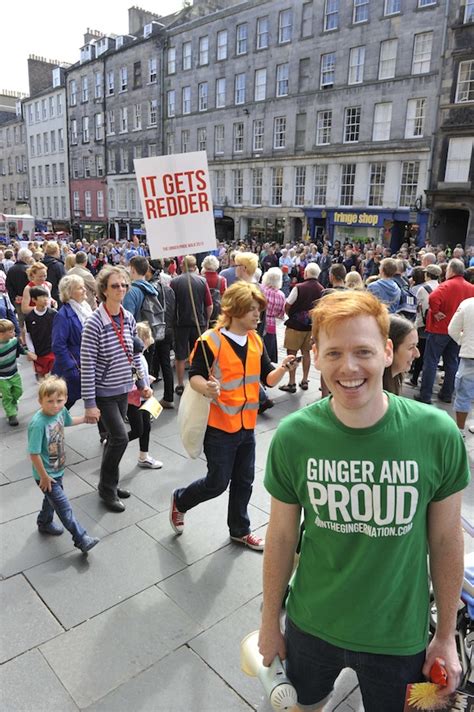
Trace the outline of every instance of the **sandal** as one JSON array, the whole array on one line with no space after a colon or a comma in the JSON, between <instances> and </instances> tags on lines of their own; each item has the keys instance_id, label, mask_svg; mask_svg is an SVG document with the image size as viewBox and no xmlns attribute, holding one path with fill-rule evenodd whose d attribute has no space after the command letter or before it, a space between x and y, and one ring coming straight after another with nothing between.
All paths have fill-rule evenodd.
<instances>
[{"instance_id":1,"label":"sandal","mask_svg":"<svg viewBox=\"0 0 474 712\"><path fill-rule=\"evenodd\" d=\"M296 393L297 387L296 389L296 384L291 384L289 383L285 385L279 387L279 390L293 394Z\"/></svg>"},{"instance_id":2,"label":"sandal","mask_svg":"<svg viewBox=\"0 0 474 712\"><path fill-rule=\"evenodd\" d=\"M303 390L305 391L308 390L308 386L309 382L307 380L303 380L299 383L299 387Z\"/></svg>"}]
</instances>

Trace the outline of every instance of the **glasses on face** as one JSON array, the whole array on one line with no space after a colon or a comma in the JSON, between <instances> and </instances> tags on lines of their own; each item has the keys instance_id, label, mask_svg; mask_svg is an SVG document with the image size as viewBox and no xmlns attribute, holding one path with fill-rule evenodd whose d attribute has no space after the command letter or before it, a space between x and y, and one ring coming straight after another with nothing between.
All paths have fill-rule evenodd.
<instances>
[{"instance_id":1,"label":"glasses on face","mask_svg":"<svg viewBox=\"0 0 474 712\"><path fill-rule=\"evenodd\" d=\"M127 283L115 283L108 285L108 286L113 289L121 289L128 290L129 286Z\"/></svg>"}]
</instances>

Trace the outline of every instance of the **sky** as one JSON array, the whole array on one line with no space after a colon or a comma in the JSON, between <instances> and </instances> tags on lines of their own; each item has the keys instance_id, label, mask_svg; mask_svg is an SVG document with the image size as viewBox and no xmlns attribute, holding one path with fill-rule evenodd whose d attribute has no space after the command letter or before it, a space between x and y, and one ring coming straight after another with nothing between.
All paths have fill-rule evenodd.
<instances>
[{"instance_id":1,"label":"sky","mask_svg":"<svg viewBox=\"0 0 474 712\"><path fill-rule=\"evenodd\" d=\"M2 0L2 23L4 30L0 44L0 91L7 89L28 93L27 59L32 54L51 60L73 63L79 60L79 48L84 44L83 36L88 28L118 35L128 33L128 8L134 5L161 15L165 15L178 10L183 6L183 0L74 0L70 2L63 0L46 0L25 3L20 0Z\"/></svg>"}]
</instances>

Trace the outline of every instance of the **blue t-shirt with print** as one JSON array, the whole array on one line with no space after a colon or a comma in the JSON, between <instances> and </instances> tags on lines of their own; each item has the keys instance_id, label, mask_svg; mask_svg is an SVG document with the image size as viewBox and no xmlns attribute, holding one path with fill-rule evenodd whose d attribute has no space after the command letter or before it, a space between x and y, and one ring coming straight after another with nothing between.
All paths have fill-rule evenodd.
<instances>
[{"instance_id":1,"label":"blue t-shirt with print","mask_svg":"<svg viewBox=\"0 0 474 712\"><path fill-rule=\"evenodd\" d=\"M64 427L72 425L72 419L67 409L63 408L57 415L51 416L45 415L40 409L33 417L28 428L28 452L31 454L40 454L45 470L49 476L56 479L63 476L65 464L65 450ZM35 467L33 466L33 475L35 480L39 481L40 477Z\"/></svg>"}]
</instances>

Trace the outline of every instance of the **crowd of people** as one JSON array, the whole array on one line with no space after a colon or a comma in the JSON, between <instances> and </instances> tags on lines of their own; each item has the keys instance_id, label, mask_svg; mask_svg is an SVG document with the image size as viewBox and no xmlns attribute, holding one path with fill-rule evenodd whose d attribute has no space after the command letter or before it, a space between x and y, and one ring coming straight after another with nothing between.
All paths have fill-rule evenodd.
<instances>
[{"instance_id":1,"label":"crowd of people","mask_svg":"<svg viewBox=\"0 0 474 712\"><path fill-rule=\"evenodd\" d=\"M11 245L0 254L0 396L10 426L17 426L22 386L16 360L23 354L34 364L40 409L28 426L28 446L35 479L45 498L36 523L40 532L55 536L68 529L77 548L86 553L99 543L76 520L63 486L65 459L64 428L81 423L96 424L103 451L97 492L107 510L120 514L130 493L120 485L120 463L131 439L139 442L137 466L155 470L164 465L149 452L151 421L142 405L162 382L161 408L174 409L187 384L210 401L203 446L208 473L187 486L171 492L170 523L177 536L184 533L186 511L229 490L227 525L232 542L264 552L264 600L260 647L266 665L278 654L288 659L288 672L303 705L322 705L342 667L353 664L357 669L366 712L399 710L403 686L426 675L431 662L441 654L451 677L449 691L459 675L451 632L461 562L459 526L460 494L469 479L463 437L474 394L474 251L404 243L394 255L389 248L370 242L314 242L284 245L246 241L232 245L219 243L214 253L155 260L136 236L131 243L48 242ZM298 410L280 424L270 450L264 482L273 500L266 542L252 531L248 511L255 471L255 428L258 416L274 405L266 390L277 386L290 396L308 389L312 356L321 375L320 391L311 407ZM440 628L426 654L427 571L422 559L428 546ZM418 583L410 594L389 596L391 614L372 627L369 620L396 579L402 587L402 577L415 577ZM357 622L343 628L332 612L344 610L345 591L359 581ZM433 387L440 376L439 401L454 404L456 424L444 413L431 408ZM291 577L286 635L280 633L279 611ZM373 660L389 654L394 668L378 669L374 684ZM278 323L284 320L284 357L279 360ZM414 388L421 385L413 399L398 399L404 387ZM85 414L72 417L68 411L82 398ZM380 583L370 584L375 559ZM430 438L430 453L421 452L425 435ZM363 651L367 660L360 666L352 659ZM453 574L448 586L443 566ZM300 560L292 577L297 547ZM405 620L395 631L393 620ZM347 561L349 535L352 561ZM314 592L314 571L320 582ZM299 535L301 511L305 525Z\"/></svg>"}]
</instances>

